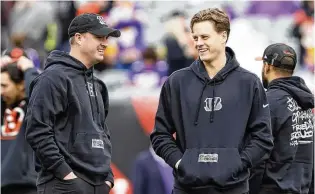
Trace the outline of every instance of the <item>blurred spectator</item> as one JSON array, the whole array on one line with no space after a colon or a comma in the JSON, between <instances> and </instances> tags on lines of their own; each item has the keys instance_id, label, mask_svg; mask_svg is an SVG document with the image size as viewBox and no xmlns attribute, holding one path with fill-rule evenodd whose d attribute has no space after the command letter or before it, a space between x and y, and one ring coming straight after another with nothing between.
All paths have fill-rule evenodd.
<instances>
[{"instance_id":1,"label":"blurred spectator","mask_svg":"<svg viewBox=\"0 0 315 194\"><path fill-rule=\"evenodd\" d=\"M133 185L133 194L171 194L173 186L174 180L172 172L172 168L167 164L160 157L156 155L151 146L148 150L140 153L137 158L134 165L132 181Z\"/></svg>"},{"instance_id":2,"label":"blurred spectator","mask_svg":"<svg viewBox=\"0 0 315 194\"><path fill-rule=\"evenodd\" d=\"M8 24L10 16L11 9L13 8L15 2L13 1L1 1L1 51L2 53L3 49L8 47L10 43L9 41Z\"/></svg>"},{"instance_id":3,"label":"blurred spectator","mask_svg":"<svg viewBox=\"0 0 315 194\"><path fill-rule=\"evenodd\" d=\"M145 20L146 16L144 16L142 8L140 7L138 3L134 2L119 1L115 1L114 5L109 14L109 20L113 26L121 31L121 37L117 40L119 50L118 61L119 65L118 68L125 69L130 69L131 64L141 58L141 49L145 48L144 35L143 33Z\"/></svg>"},{"instance_id":4,"label":"blurred spectator","mask_svg":"<svg viewBox=\"0 0 315 194\"><path fill-rule=\"evenodd\" d=\"M295 22L292 33L294 37L298 39L299 43L300 51L299 62L303 68L307 68L308 69L312 72L314 71L314 32L315 34L314 25L314 1L302 1L301 4L302 4L301 9L295 12L294 16Z\"/></svg>"},{"instance_id":5,"label":"blurred spectator","mask_svg":"<svg viewBox=\"0 0 315 194\"><path fill-rule=\"evenodd\" d=\"M250 1L250 4L246 12L247 15L261 15L273 17L276 17L280 15L290 15L294 13L298 8L299 7L297 1Z\"/></svg>"},{"instance_id":6,"label":"blurred spectator","mask_svg":"<svg viewBox=\"0 0 315 194\"><path fill-rule=\"evenodd\" d=\"M6 56L10 57L13 61L17 61L21 56L24 56L31 60L36 68L40 68L41 61L40 60L39 54L35 49L29 48L25 49L17 47L15 47L11 49L9 48L4 50L2 54L4 56Z\"/></svg>"},{"instance_id":7,"label":"blurred spectator","mask_svg":"<svg viewBox=\"0 0 315 194\"><path fill-rule=\"evenodd\" d=\"M11 11L8 24L8 28L12 45L10 46L13 47L32 48L39 52L40 57L42 62L44 61L48 51L50 51L56 48L59 42L58 38L58 21L56 18L56 2L40 1L16 1Z\"/></svg>"},{"instance_id":8,"label":"blurred spectator","mask_svg":"<svg viewBox=\"0 0 315 194\"><path fill-rule=\"evenodd\" d=\"M77 11L75 5L74 1L59 1L55 3L59 4L56 6L58 7L57 18L59 21L60 25L58 31L59 29L60 39L59 44L57 48L59 50L66 51L64 52L69 52L70 50L69 40L68 33L68 27L75 16Z\"/></svg>"},{"instance_id":9,"label":"blurred spectator","mask_svg":"<svg viewBox=\"0 0 315 194\"><path fill-rule=\"evenodd\" d=\"M32 80L38 75L38 71L34 66L33 62L24 56L22 56L17 59L13 59L7 55L1 58L1 134L0 132L1 140L1 192L7 194L27 194L36 193L36 174L34 169L33 152L25 140L25 128L24 117L27 105L27 101L29 93L29 86Z\"/></svg>"},{"instance_id":10,"label":"blurred spectator","mask_svg":"<svg viewBox=\"0 0 315 194\"><path fill-rule=\"evenodd\" d=\"M79 15L85 13L93 13L102 15L106 22L110 10L111 10L113 6L113 1L88 1L84 3L83 3L79 6L77 10L76 15Z\"/></svg>"},{"instance_id":11,"label":"blurred spectator","mask_svg":"<svg viewBox=\"0 0 315 194\"><path fill-rule=\"evenodd\" d=\"M154 47L147 47L142 53L142 60L137 61L132 64L130 69L129 76L131 82L133 86L144 88L157 88L161 86L164 82L166 79L168 75L168 69L167 65L165 61L159 61Z\"/></svg>"},{"instance_id":12,"label":"blurred spectator","mask_svg":"<svg viewBox=\"0 0 315 194\"><path fill-rule=\"evenodd\" d=\"M161 19L165 22L166 34L164 38L164 42L167 49L167 62L169 67L168 76L175 71L188 66L194 61L197 56L196 50L194 48L192 40L191 35L186 25L185 26L186 13L176 10L169 15Z\"/></svg>"}]
</instances>

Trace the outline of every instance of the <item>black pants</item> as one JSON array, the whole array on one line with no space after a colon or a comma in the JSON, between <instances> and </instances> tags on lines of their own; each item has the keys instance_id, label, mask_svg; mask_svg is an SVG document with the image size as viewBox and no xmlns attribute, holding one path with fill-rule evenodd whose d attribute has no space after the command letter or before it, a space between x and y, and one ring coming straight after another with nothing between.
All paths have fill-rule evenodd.
<instances>
[{"instance_id":1,"label":"black pants","mask_svg":"<svg viewBox=\"0 0 315 194\"><path fill-rule=\"evenodd\" d=\"M34 186L17 185L9 185L11 186L7 186L3 188L1 188L1 194L36 194L37 192L37 190L34 184Z\"/></svg>"},{"instance_id":2,"label":"black pants","mask_svg":"<svg viewBox=\"0 0 315 194\"><path fill-rule=\"evenodd\" d=\"M104 184L97 186L92 185L83 180L79 178L74 179L70 180L60 180L56 178L44 184L39 185L37 188L37 193L40 194L109 194L110 189L108 185L104 183Z\"/></svg>"},{"instance_id":3,"label":"black pants","mask_svg":"<svg viewBox=\"0 0 315 194\"><path fill-rule=\"evenodd\" d=\"M261 187L259 194L280 194L278 193L283 194L295 194L291 192L283 192L275 191L274 189L262 188Z\"/></svg>"},{"instance_id":4,"label":"black pants","mask_svg":"<svg viewBox=\"0 0 315 194\"><path fill-rule=\"evenodd\" d=\"M188 193L179 189L175 189L177 188L173 189L172 194L194 194L192 193ZM247 192L245 193L234 193L237 194L250 194ZM206 194L213 194L211 193L203 193Z\"/></svg>"}]
</instances>

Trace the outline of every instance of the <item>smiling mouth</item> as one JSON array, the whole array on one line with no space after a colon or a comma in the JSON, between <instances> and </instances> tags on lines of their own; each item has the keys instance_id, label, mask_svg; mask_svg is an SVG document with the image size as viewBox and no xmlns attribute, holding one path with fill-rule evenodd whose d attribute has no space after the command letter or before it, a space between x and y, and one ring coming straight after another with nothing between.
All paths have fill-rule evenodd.
<instances>
[{"instance_id":1,"label":"smiling mouth","mask_svg":"<svg viewBox=\"0 0 315 194\"><path fill-rule=\"evenodd\" d=\"M105 50L106 49L98 49L98 52L103 54Z\"/></svg>"},{"instance_id":2,"label":"smiling mouth","mask_svg":"<svg viewBox=\"0 0 315 194\"><path fill-rule=\"evenodd\" d=\"M199 54L200 53L204 53L208 51L208 49L198 49Z\"/></svg>"}]
</instances>

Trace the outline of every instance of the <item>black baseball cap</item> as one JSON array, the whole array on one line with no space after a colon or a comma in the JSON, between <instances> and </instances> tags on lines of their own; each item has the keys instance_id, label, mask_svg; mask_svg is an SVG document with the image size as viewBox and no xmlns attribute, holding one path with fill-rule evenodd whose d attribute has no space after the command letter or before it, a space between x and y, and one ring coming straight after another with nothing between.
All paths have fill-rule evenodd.
<instances>
[{"instance_id":1,"label":"black baseball cap","mask_svg":"<svg viewBox=\"0 0 315 194\"><path fill-rule=\"evenodd\" d=\"M275 43L277 44L272 44L270 45L264 50L263 57L257 57L256 60L259 61L263 61L269 64L279 68L290 70L294 70L297 62L297 57L296 53L293 48L285 44L281 43ZM288 57L293 59L293 63L289 63L285 62L287 60L283 60Z\"/></svg>"},{"instance_id":2,"label":"black baseball cap","mask_svg":"<svg viewBox=\"0 0 315 194\"><path fill-rule=\"evenodd\" d=\"M68 33L69 37L71 37L75 35L75 33L83 33L88 32L95 35L100 36L105 36L120 37L121 33L118 29L111 28L107 25L102 16L97 14L91 13L85 13L75 17L71 22L68 29Z\"/></svg>"}]
</instances>

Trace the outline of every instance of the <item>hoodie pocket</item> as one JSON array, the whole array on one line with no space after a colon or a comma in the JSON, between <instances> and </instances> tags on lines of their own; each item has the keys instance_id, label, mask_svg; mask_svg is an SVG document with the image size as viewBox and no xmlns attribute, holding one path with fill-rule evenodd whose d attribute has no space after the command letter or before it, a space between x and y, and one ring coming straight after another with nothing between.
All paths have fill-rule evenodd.
<instances>
[{"instance_id":1,"label":"hoodie pocket","mask_svg":"<svg viewBox=\"0 0 315 194\"><path fill-rule=\"evenodd\" d=\"M87 164L91 164L94 167L101 167L108 163L109 166L111 155L111 144L109 140L105 134L104 135L100 134L91 134L83 132L81 133L77 133L74 144L73 144L71 152L72 155L77 158L81 161Z\"/></svg>"},{"instance_id":2,"label":"hoodie pocket","mask_svg":"<svg viewBox=\"0 0 315 194\"><path fill-rule=\"evenodd\" d=\"M215 184L219 186L223 187L237 183L242 181L247 177L239 177L242 165L242 164L238 150L235 148L193 148L186 150L179 165L177 173L177 179L181 184L186 185L192 187L197 187L206 186L211 184Z\"/></svg>"}]
</instances>

